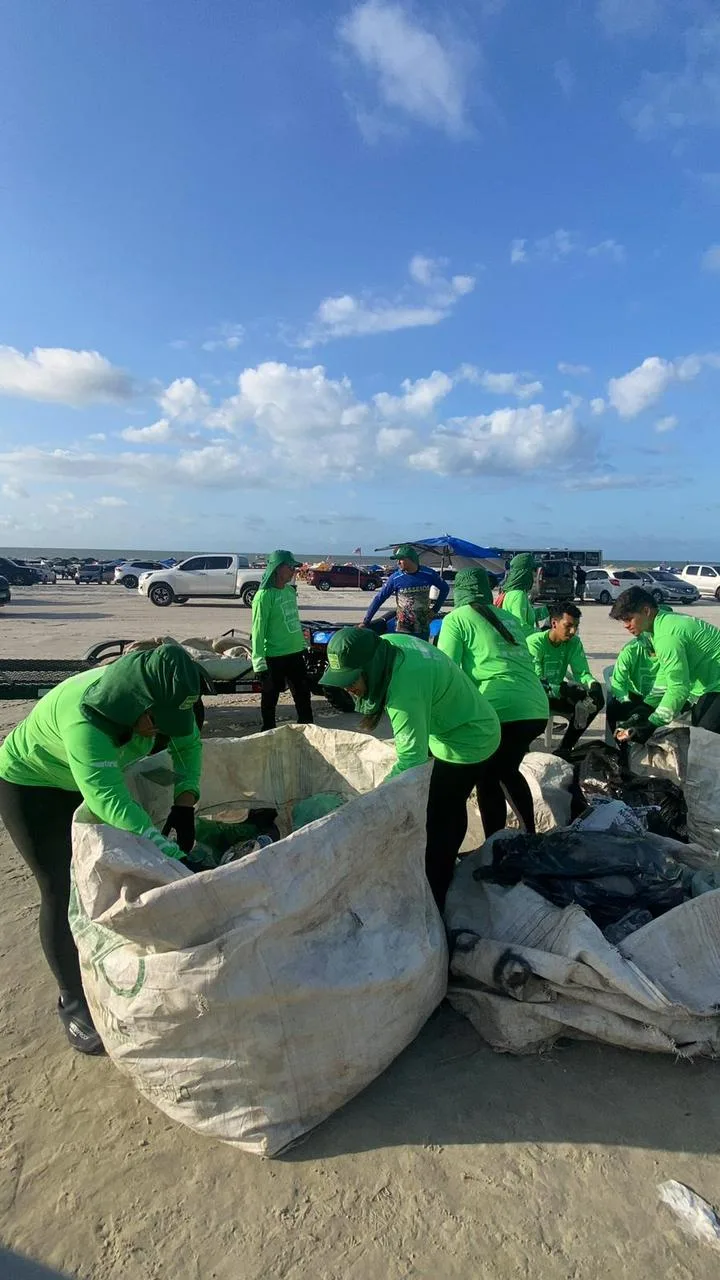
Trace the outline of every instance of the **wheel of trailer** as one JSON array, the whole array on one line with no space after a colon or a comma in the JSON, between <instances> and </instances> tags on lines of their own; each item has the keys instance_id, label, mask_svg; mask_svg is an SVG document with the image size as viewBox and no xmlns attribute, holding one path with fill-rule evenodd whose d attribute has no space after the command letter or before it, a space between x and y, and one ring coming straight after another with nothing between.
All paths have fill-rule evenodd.
<instances>
[{"instance_id":1,"label":"wheel of trailer","mask_svg":"<svg viewBox=\"0 0 720 1280\"><path fill-rule=\"evenodd\" d=\"M151 602L158 607L168 607L173 603L174 595L172 589L168 584L162 583L156 583L150 589L148 595Z\"/></svg>"},{"instance_id":2,"label":"wheel of trailer","mask_svg":"<svg viewBox=\"0 0 720 1280\"><path fill-rule=\"evenodd\" d=\"M130 590L137 589L139 581L137 575L129 574L124 576L121 581L123 586Z\"/></svg>"},{"instance_id":3,"label":"wheel of trailer","mask_svg":"<svg viewBox=\"0 0 720 1280\"><path fill-rule=\"evenodd\" d=\"M661 605L664 601L664 597L662 591L658 589L654 589L651 594L653 601L657 606Z\"/></svg>"},{"instance_id":4,"label":"wheel of trailer","mask_svg":"<svg viewBox=\"0 0 720 1280\"><path fill-rule=\"evenodd\" d=\"M599 596L599 603L602 605L607 605L612 602L612 598L610 594L607 590L603 590Z\"/></svg>"},{"instance_id":5,"label":"wheel of trailer","mask_svg":"<svg viewBox=\"0 0 720 1280\"><path fill-rule=\"evenodd\" d=\"M241 592L240 597L243 604L247 607L251 607L255 597L259 589L259 583L248 584Z\"/></svg>"},{"instance_id":6,"label":"wheel of trailer","mask_svg":"<svg viewBox=\"0 0 720 1280\"><path fill-rule=\"evenodd\" d=\"M344 713L349 713L355 711L355 704L350 694L345 690L340 688L329 686L324 686L323 691L327 701L333 708Z\"/></svg>"},{"instance_id":7,"label":"wheel of trailer","mask_svg":"<svg viewBox=\"0 0 720 1280\"><path fill-rule=\"evenodd\" d=\"M178 605L183 605L187 603L190 597L184 596L186 597L180 596L174 596L174 603Z\"/></svg>"},{"instance_id":8,"label":"wheel of trailer","mask_svg":"<svg viewBox=\"0 0 720 1280\"><path fill-rule=\"evenodd\" d=\"M331 587L330 581L326 579L320 581L318 585L318 590L325 592L329 591Z\"/></svg>"}]
</instances>

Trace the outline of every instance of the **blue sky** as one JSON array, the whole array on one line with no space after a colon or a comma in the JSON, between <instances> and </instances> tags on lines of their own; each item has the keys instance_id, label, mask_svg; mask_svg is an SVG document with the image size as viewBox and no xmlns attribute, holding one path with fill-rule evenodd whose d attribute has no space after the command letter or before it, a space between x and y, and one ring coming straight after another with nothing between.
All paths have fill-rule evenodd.
<instances>
[{"instance_id":1,"label":"blue sky","mask_svg":"<svg viewBox=\"0 0 720 1280\"><path fill-rule=\"evenodd\" d=\"M0 542L28 545L266 549L274 545L338 553L444 530L488 544L601 546L609 555L717 556L720 363L720 15L705 0L462 0L454 6L325 0L178 0L160 5L141 0L7 0L0 39Z\"/></svg>"}]
</instances>

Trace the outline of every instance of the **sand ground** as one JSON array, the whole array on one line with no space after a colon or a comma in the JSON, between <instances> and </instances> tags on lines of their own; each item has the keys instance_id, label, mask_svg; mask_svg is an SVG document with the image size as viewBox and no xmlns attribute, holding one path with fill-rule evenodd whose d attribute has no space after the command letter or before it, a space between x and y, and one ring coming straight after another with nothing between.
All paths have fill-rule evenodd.
<instances>
[{"instance_id":1,"label":"sand ground","mask_svg":"<svg viewBox=\"0 0 720 1280\"><path fill-rule=\"evenodd\" d=\"M55 993L36 940L36 887L3 832L0 841L0 950L5 978L0 988L2 1074L0 1078L0 1239L7 1247L86 1280L478 1280L712 1279L719 1273L718 1254L682 1236L656 1201L656 1184L672 1176L720 1204L718 1067L574 1043L540 1057L514 1058L489 1051L466 1021L442 1006L410 1047L380 1079L284 1159L266 1162L193 1135L154 1110L107 1059L87 1060L67 1049L53 1010ZM15 604L0 613L0 655L72 658L109 636L216 635L234 625L247 633L250 613L238 605L194 605L162 611L121 588L59 586L15 591ZM589 605L582 631L596 673L612 661L625 636L603 609ZM254 699L224 699L210 707L208 732L225 735L253 732L261 725ZM325 596L301 589L303 615L356 621L367 599L350 591ZM0 734L4 734L30 709L27 703L0 703ZM318 700L318 720L351 728L355 717L338 717ZM720 622L713 604L700 607L697 614Z\"/></svg>"}]
</instances>

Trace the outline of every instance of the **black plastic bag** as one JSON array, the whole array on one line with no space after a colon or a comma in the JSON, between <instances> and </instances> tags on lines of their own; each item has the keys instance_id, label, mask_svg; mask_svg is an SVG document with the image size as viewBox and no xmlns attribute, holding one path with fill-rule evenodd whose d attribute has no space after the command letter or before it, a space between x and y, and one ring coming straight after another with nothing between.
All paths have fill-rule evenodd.
<instances>
[{"instance_id":1,"label":"black plastic bag","mask_svg":"<svg viewBox=\"0 0 720 1280\"><path fill-rule=\"evenodd\" d=\"M687 843L687 808L682 790L669 779L634 775L627 770L622 752L604 743L590 743L573 753L576 782L587 804L598 798L609 798L621 800L634 810L641 812L647 829L653 833Z\"/></svg>"},{"instance_id":2,"label":"black plastic bag","mask_svg":"<svg viewBox=\"0 0 720 1280\"><path fill-rule=\"evenodd\" d=\"M575 903L584 908L601 929L618 921L632 909L644 908L655 917L680 904L684 899L684 866L641 837L624 837L592 832L560 830L538 836L518 835L494 842L492 866L476 869L475 878L505 885L523 883L560 908Z\"/></svg>"}]
</instances>

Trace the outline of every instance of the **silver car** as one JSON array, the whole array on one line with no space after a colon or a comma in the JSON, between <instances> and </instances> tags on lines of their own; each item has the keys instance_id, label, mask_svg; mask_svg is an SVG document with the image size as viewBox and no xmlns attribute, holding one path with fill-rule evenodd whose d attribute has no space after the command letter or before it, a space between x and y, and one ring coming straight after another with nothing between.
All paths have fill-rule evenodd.
<instances>
[{"instance_id":1,"label":"silver car","mask_svg":"<svg viewBox=\"0 0 720 1280\"><path fill-rule=\"evenodd\" d=\"M643 586L650 593L657 604L665 603L690 605L695 603L701 598L698 589L691 583L684 581L673 573L667 570L650 570L643 572Z\"/></svg>"}]
</instances>

